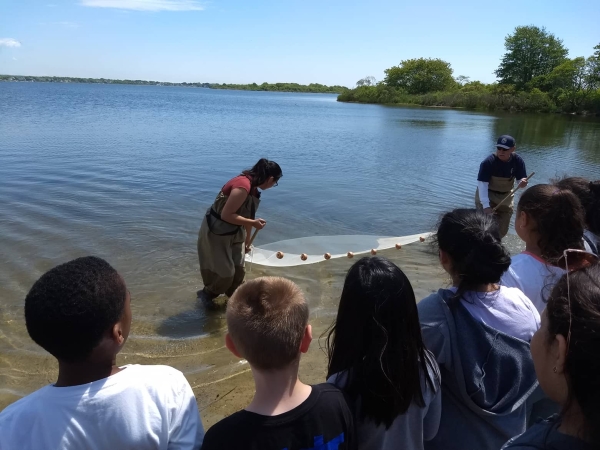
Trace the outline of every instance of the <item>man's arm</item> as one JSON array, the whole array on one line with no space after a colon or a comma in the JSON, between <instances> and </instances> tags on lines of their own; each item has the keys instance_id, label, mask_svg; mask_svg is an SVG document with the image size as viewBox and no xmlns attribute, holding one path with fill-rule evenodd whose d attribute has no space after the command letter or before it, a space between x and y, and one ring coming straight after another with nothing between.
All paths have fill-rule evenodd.
<instances>
[{"instance_id":1,"label":"man's arm","mask_svg":"<svg viewBox=\"0 0 600 450\"><path fill-rule=\"evenodd\" d=\"M489 182L479 181L478 182L479 198L482 204L484 209L490 208L490 203L488 191L489 187Z\"/></svg>"}]
</instances>

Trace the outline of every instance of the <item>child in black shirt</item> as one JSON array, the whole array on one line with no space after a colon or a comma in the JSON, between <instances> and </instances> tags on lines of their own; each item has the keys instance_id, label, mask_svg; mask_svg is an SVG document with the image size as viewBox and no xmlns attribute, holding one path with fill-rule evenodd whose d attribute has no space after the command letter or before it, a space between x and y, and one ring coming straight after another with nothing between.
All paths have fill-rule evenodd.
<instances>
[{"instance_id":1,"label":"child in black shirt","mask_svg":"<svg viewBox=\"0 0 600 450\"><path fill-rule=\"evenodd\" d=\"M229 331L226 337L226 345L233 354L248 361L255 381L256 393L249 406L214 425L206 434L202 449L307 450L311 449L334 450L356 449L352 414L342 393L334 386L327 384L312 386L306 385L298 379L300 355L307 352L312 339L312 330L308 322L309 310L303 295L297 285L283 278L263 277L247 282L238 288L228 302L226 317Z\"/></svg>"}]
</instances>

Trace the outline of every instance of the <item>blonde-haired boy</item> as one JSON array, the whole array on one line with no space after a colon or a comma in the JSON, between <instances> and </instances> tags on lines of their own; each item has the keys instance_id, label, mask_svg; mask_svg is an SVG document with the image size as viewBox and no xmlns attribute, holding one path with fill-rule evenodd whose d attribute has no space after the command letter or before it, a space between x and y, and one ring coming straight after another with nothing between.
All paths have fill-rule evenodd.
<instances>
[{"instance_id":1,"label":"blonde-haired boy","mask_svg":"<svg viewBox=\"0 0 600 450\"><path fill-rule=\"evenodd\" d=\"M246 359L251 367L256 389L255 395L248 407L218 422L206 434L202 450L221 449L258 449L263 450L324 449L331 450L356 449L352 414L341 392L333 386L325 383L313 386L302 383L298 377L300 355L307 352L312 339L312 330L308 323L309 309L304 297L298 286L287 279L276 277L262 277L247 282L238 288L228 302L226 316L229 331L226 337L226 346L236 356Z\"/></svg>"}]
</instances>

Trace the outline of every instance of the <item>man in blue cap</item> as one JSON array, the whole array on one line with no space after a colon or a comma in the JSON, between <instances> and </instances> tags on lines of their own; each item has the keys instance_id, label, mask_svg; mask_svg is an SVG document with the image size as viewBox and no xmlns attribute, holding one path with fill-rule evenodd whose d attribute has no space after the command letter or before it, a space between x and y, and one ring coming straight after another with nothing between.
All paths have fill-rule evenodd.
<instances>
[{"instance_id":1,"label":"man in blue cap","mask_svg":"<svg viewBox=\"0 0 600 450\"><path fill-rule=\"evenodd\" d=\"M527 186L525 162L520 156L515 153L516 143L513 137L506 135L502 135L497 139L496 152L485 159L480 165L478 176L478 186L475 198L476 208L488 213L495 213L499 222L501 238L505 236L508 232L513 211L514 194L506 198L514 187L515 180L519 180L519 187L523 188Z\"/></svg>"}]
</instances>

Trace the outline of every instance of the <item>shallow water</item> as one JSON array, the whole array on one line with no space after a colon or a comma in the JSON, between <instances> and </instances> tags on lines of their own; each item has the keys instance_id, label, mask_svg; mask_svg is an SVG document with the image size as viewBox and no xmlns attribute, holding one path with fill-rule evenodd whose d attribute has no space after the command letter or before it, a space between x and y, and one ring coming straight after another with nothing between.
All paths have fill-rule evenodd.
<instances>
[{"instance_id":1,"label":"shallow water","mask_svg":"<svg viewBox=\"0 0 600 450\"><path fill-rule=\"evenodd\" d=\"M201 219L222 184L264 155L281 163L284 174L279 186L264 193L259 215L269 222L254 244L313 235L364 234L398 236L430 231L441 212L459 206L472 206L478 164L493 150L496 136L507 133L516 137L518 148L537 184L562 173L596 178L600 172L600 121L569 116L490 114L443 109L401 108L336 103L333 95L247 92L161 87L22 83L0 83L0 408L54 379L57 364L28 339L23 320L23 299L34 281L52 266L78 256L94 254L105 258L123 274L132 293L133 333L118 362L171 364L184 372L194 387L208 424L235 408L249 396L249 373L227 378L248 369L223 348L224 321L221 313L207 315L195 302L195 291L201 287L196 254L196 238ZM345 259L310 266L282 269L252 267L249 277L265 274L285 275L299 283L308 295L317 337L333 318L343 276L352 261ZM420 297L443 285L444 277L424 243L384 252L406 270ZM316 342L303 364L303 376L312 381L324 380L324 358ZM519 240L513 235L506 240L513 251L519 251Z\"/></svg>"}]
</instances>

